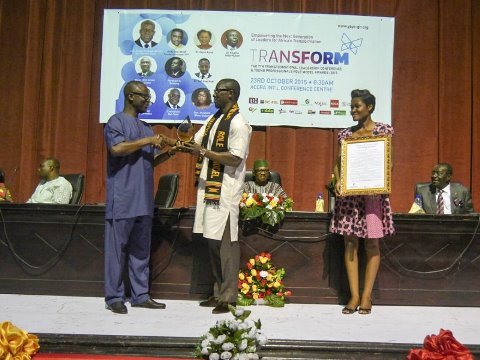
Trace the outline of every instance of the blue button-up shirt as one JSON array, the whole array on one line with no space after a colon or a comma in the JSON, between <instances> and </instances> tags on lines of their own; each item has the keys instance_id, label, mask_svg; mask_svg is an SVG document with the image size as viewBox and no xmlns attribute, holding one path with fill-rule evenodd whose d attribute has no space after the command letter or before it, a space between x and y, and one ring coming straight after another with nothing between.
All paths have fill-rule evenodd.
<instances>
[{"instance_id":1,"label":"blue button-up shirt","mask_svg":"<svg viewBox=\"0 0 480 360\"><path fill-rule=\"evenodd\" d=\"M131 154L124 156L112 156L110 151L112 147L122 142L128 142L155 135L150 125L140 120L122 112L112 116L104 128L104 136L108 152L107 158L106 203L105 219L121 219L142 216L153 216L154 201L153 194L153 163L155 152L154 146L147 145Z\"/></svg>"}]
</instances>

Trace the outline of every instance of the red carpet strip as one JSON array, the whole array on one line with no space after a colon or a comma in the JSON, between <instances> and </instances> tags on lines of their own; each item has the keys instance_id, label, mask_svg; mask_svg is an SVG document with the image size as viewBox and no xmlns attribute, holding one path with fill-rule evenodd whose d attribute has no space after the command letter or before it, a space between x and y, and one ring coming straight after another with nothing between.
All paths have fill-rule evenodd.
<instances>
[{"instance_id":1,"label":"red carpet strip","mask_svg":"<svg viewBox=\"0 0 480 360\"><path fill-rule=\"evenodd\" d=\"M32 357L32 360L189 360L184 358L176 358L154 357L139 357L135 356L105 355L76 354L39 353Z\"/></svg>"}]
</instances>

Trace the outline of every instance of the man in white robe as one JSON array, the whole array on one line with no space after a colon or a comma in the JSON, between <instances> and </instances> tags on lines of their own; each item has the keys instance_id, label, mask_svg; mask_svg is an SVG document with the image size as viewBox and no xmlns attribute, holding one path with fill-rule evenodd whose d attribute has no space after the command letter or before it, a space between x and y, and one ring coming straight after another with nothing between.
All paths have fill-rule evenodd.
<instances>
[{"instance_id":1,"label":"man in white robe","mask_svg":"<svg viewBox=\"0 0 480 360\"><path fill-rule=\"evenodd\" d=\"M246 168L246 162L252 129L238 109L237 101L240 93L240 87L237 81L232 79L224 79L218 82L213 94L215 105L219 110L213 117L208 119L205 124L195 135L194 142L174 147L174 151L181 151L188 152L196 156L200 155L203 159L198 165L199 174L198 181L197 204L193 232L202 234L208 241L212 270L215 280L213 296L199 305L213 307L212 313L223 313L228 312L228 304L235 304L238 293L237 287L240 255L238 240L239 203L242 195ZM217 187L212 190L211 182L218 175L215 171L215 164L223 164L223 177L220 182L213 181ZM229 125L228 136L225 141L225 150L221 150L223 138L222 129ZM220 192L219 200L215 195ZM224 122L230 122L227 126ZM207 132L208 138L204 137Z\"/></svg>"}]
</instances>

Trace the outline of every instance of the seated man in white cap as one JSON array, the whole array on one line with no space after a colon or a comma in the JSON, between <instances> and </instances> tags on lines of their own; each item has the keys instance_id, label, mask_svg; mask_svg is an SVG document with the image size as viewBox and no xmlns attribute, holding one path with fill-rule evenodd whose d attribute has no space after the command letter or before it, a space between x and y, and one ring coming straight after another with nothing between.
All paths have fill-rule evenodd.
<instances>
[{"instance_id":1,"label":"seated man in white cap","mask_svg":"<svg viewBox=\"0 0 480 360\"><path fill-rule=\"evenodd\" d=\"M284 190L280 184L273 182L269 181L270 173L269 169L269 165L267 161L263 159L259 159L254 161L254 167L253 171L254 181L249 181L245 182L244 188L244 192L249 193L257 193L264 194L262 193L272 194L277 197L281 196L286 198L287 196Z\"/></svg>"}]
</instances>

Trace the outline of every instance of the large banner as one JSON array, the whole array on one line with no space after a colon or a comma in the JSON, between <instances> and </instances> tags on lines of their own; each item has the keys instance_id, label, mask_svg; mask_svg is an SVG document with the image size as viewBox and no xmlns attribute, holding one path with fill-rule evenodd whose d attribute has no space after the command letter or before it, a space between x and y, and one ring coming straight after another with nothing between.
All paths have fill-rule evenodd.
<instances>
[{"instance_id":1,"label":"large banner","mask_svg":"<svg viewBox=\"0 0 480 360\"><path fill-rule=\"evenodd\" d=\"M214 112L213 91L217 82L223 78L234 78L242 85L239 106L251 124L264 126L283 125L306 127L342 128L353 125L350 114L350 93L352 89L369 89L377 99L374 119L391 124L391 100L394 30L394 18L311 14L193 11L138 10L105 10L104 21L101 81L100 122L106 122L111 115L123 109L123 86L130 80L142 81L150 89L152 105L140 118L152 123L178 123L188 115L193 122L201 123Z\"/></svg>"}]
</instances>

